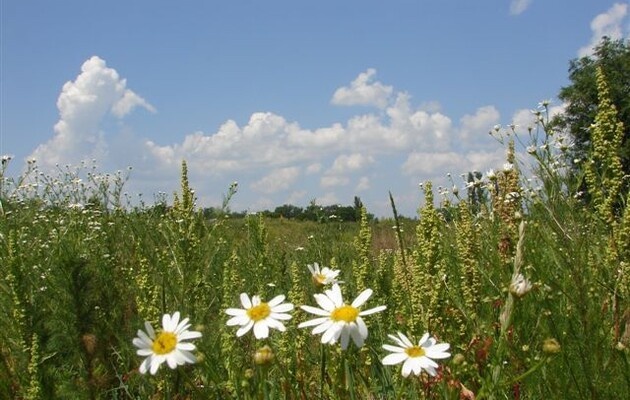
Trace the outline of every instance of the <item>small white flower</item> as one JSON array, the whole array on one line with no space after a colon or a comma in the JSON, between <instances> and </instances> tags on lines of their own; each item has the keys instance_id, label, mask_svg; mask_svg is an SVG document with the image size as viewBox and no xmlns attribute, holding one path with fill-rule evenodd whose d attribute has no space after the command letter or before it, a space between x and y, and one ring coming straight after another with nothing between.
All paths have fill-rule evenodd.
<instances>
[{"instance_id":1,"label":"small white flower","mask_svg":"<svg viewBox=\"0 0 630 400\"><path fill-rule=\"evenodd\" d=\"M436 344L435 338L430 337L429 333L425 333L416 346L403 334L398 331L397 336L393 335L388 335L398 346L384 344L383 348L393 353L388 355L382 360L383 365L393 365L403 363L402 370L402 376L407 377L412 373L418 377L423 369L432 376L436 376L438 365L433 359L444 359L450 357L450 353L446 352L451 346L447 343Z\"/></svg>"},{"instance_id":2,"label":"small white flower","mask_svg":"<svg viewBox=\"0 0 630 400\"><path fill-rule=\"evenodd\" d=\"M168 314L164 314L162 318L162 331L157 335L153 328L149 322L145 322L146 333L140 329L137 332L138 337L133 339L133 344L138 348L137 353L140 356L146 356L139 368L139 373L145 374L148 370L153 375L155 374L162 363L166 362L171 369L175 369L179 365L196 362L196 357L190 352L196 349L196 345L185 341L197 338L203 336L200 332L187 330L190 326L188 317L179 322L180 312L175 312L172 316Z\"/></svg>"},{"instance_id":3,"label":"small white flower","mask_svg":"<svg viewBox=\"0 0 630 400\"><path fill-rule=\"evenodd\" d=\"M236 334L238 337L242 336L253 328L254 336L258 339L263 339L268 337L270 328L277 329L283 333L286 329L281 320L288 320L292 318L287 312L293 310L294 306L290 303L282 303L285 299L285 295L278 295L268 302L262 302L260 297L255 295L251 298L245 293L241 293L240 298L243 309L229 308L224 312L232 317L225 323L229 326L241 325Z\"/></svg>"},{"instance_id":4,"label":"small white flower","mask_svg":"<svg viewBox=\"0 0 630 400\"><path fill-rule=\"evenodd\" d=\"M321 268L317 262L313 264L308 264L307 266L312 276L313 281L318 285L325 286L325 285L337 283L337 277L341 270L336 270L326 267Z\"/></svg>"},{"instance_id":5,"label":"small white flower","mask_svg":"<svg viewBox=\"0 0 630 400\"><path fill-rule=\"evenodd\" d=\"M522 297L532 289L532 285L520 272L512 277L512 280L510 284L510 291L514 296L518 297Z\"/></svg>"},{"instance_id":6,"label":"small white flower","mask_svg":"<svg viewBox=\"0 0 630 400\"><path fill-rule=\"evenodd\" d=\"M322 309L305 305L299 307L303 310L320 317L302 323L298 325L299 328L315 326L311 333L315 335L322 333L321 342L325 344L333 344L340 340L343 351L348 347L350 336L357 347L361 347L368 336L368 328L361 317L385 310L387 306L380 306L360 312L359 307L363 305L374 292L370 289L366 289L349 305L344 303L341 290L338 284L334 284L330 290L326 290L323 294L315 294L314 296L316 301Z\"/></svg>"},{"instance_id":7,"label":"small white flower","mask_svg":"<svg viewBox=\"0 0 630 400\"><path fill-rule=\"evenodd\" d=\"M506 172L512 171L514 167L512 163L504 163L503 167L503 171Z\"/></svg>"},{"instance_id":8,"label":"small white flower","mask_svg":"<svg viewBox=\"0 0 630 400\"><path fill-rule=\"evenodd\" d=\"M527 153L531 154L535 154L537 150L537 147L533 145L531 145L526 148Z\"/></svg>"}]
</instances>

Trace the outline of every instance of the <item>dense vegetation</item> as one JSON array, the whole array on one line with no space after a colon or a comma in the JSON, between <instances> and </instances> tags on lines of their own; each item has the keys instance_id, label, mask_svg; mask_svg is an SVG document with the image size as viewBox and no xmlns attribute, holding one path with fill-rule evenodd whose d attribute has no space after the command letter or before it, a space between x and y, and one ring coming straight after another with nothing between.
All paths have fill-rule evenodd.
<instances>
[{"instance_id":1,"label":"dense vegetation","mask_svg":"<svg viewBox=\"0 0 630 400\"><path fill-rule=\"evenodd\" d=\"M325 223L248 215L241 219L210 218L197 208L184 163L181 188L172 204L125 206L124 174L105 175L67 168L54 177L40 174L34 164L19 178L4 176L9 159L3 158L0 221L0 346L0 398L34 399L161 398L413 399L430 398L460 399L626 398L630 397L630 212L622 192L623 175L619 153L623 127L610 100L602 71L598 73L599 102L590 149L577 176L567 156L570 138L548 127L546 104L539 112L539 125L523 137L510 130L494 132L506 146L506 162L501 169L473 177L462 194L441 192L436 199L431 184L426 182L418 220L371 220L361 206L359 223L327 219ZM353 299L369 288L374 291L365 308L386 305L387 310L364 317L370 333L362 347L321 344L320 337L297 325L312 318L297 306L316 304L313 295L322 292L306 266L316 263L339 270L344 299ZM203 334L194 340L196 361L170 370L164 363L155 375L139 373L142 360L132 342L147 320L159 328L162 316L177 311L192 321L190 329ZM258 339L250 332L238 338L225 309L239 307L239 295L244 292L267 301L282 293L295 307L284 331L272 330L268 338ZM398 331L417 340L427 331L441 343L450 343L450 358L438 360L437 375L401 376L401 367L382 365L390 335ZM514 147L521 141L528 146L521 160ZM581 195L582 181L588 185L588 200ZM226 205L237 190L234 186L227 191Z\"/></svg>"}]
</instances>

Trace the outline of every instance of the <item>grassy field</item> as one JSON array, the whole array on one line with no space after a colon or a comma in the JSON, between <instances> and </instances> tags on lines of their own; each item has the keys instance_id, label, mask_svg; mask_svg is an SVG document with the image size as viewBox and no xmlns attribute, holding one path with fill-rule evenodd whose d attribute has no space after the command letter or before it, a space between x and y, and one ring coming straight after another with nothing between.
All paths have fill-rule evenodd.
<instances>
[{"instance_id":1,"label":"grassy field","mask_svg":"<svg viewBox=\"0 0 630 400\"><path fill-rule=\"evenodd\" d=\"M0 399L398 399L618 399L630 397L630 296L630 217L622 191L624 179L615 169L614 141L597 144L581 175L566 167L566 139L546 128L543 116L539 126L523 138L508 130L494 132L506 144L506 163L501 169L473 177L465 187L436 194L428 182L424 186L417 219L368 221L365 209L362 222L300 222L249 215L242 219L220 218L208 221L195 206L184 168L181 188L173 204L125 205L124 174L101 175L94 171L63 169L55 177L39 174L35 165L18 178L2 176L0 223L0 352ZM278 295L286 296L284 331L272 320L267 338L257 327L241 335L240 323L227 323L239 312L242 322L264 320ZM321 293L334 297L330 285L317 284L307 266L315 263L337 271L344 303L328 307ZM350 343L343 349L343 338L322 341L329 326L298 327L314 318L312 307L323 308L332 322L344 324ZM396 360L407 358L425 367L404 378L401 363L382 362L398 343L389 336L401 332L414 342ZM167 354L177 341L182 356L163 363L154 374L140 369L148 354ZM171 335L162 315L178 312L191 323ZM157 330L144 353L138 356L138 330L147 331L146 320ZM229 311L248 308L240 294L260 296L263 305L253 311ZM448 355L435 356L436 369L427 366L441 343L449 343ZM513 149L521 140L526 151L519 160ZM361 336L358 320L364 321L370 334ZM417 343L426 332L439 344L431 342ZM380 311L365 316L365 311L381 306ZM589 195L581 193L586 181Z\"/></svg>"}]
</instances>

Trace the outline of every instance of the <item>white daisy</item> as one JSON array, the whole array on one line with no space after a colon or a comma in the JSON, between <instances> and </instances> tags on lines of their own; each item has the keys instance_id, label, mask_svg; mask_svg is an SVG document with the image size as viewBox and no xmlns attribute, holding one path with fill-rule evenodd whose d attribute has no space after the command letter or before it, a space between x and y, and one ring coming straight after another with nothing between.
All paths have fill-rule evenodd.
<instances>
[{"instance_id":1,"label":"white daisy","mask_svg":"<svg viewBox=\"0 0 630 400\"><path fill-rule=\"evenodd\" d=\"M187 330L190 326L188 317L180 321L180 312L175 312L172 316L168 314L164 314L162 318L162 331L157 335L153 328L149 322L145 322L146 333L140 329L137 332L138 337L133 339L133 344L138 348L137 353L140 356L146 356L139 368L140 373L145 374L148 370L153 375L155 374L162 363L166 362L171 369L175 368L179 365L196 362L196 357L190 352L196 349L196 345L184 341L198 338L202 336L200 332Z\"/></svg>"},{"instance_id":2,"label":"white daisy","mask_svg":"<svg viewBox=\"0 0 630 400\"><path fill-rule=\"evenodd\" d=\"M263 339L269 337L269 328L277 329L283 332L287 329L280 321L292 319L290 315L285 313L293 310L294 306L290 303L282 303L285 299L285 295L278 295L268 302L262 302L260 297L256 295L252 296L251 301L247 293L241 293L240 298L243 309L229 308L224 312L232 317L227 322L228 326L241 325L236 334L239 338L253 328L254 336L258 339Z\"/></svg>"},{"instance_id":3,"label":"white daisy","mask_svg":"<svg viewBox=\"0 0 630 400\"><path fill-rule=\"evenodd\" d=\"M384 344L383 348L392 352L382 360L383 365L393 365L403 363L402 370L402 377L408 377L412 371L416 376L420 374L423 369L432 376L436 376L438 364L432 359L444 359L450 357L450 353L445 351L451 346L447 343L436 344L435 338L430 337L429 333L425 333L416 346L403 334L398 331L398 336L388 335L398 346Z\"/></svg>"},{"instance_id":4,"label":"white daisy","mask_svg":"<svg viewBox=\"0 0 630 400\"><path fill-rule=\"evenodd\" d=\"M300 323L299 328L312 326L316 327L311 331L314 335L322 333L321 342L327 344L334 344L340 339L342 349L346 349L348 345L350 336L357 347L361 347L368 335L368 330L366 325L361 317L385 310L387 306L380 306L360 312L359 307L365 303L373 293L371 289L366 289L349 305L343 302L341 290L338 284L334 284L330 290L326 290L323 294L315 294L314 297L321 309L305 305L301 306L302 310L321 317Z\"/></svg>"},{"instance_id":5,"label":"white daisy","mask_svg":"<svg viewBox=\"0 0 630 400\"><path fill-rule=\"evenodd\" d=\"M313 281L318 285L324 286L330 284L338 283L337 278L341 270L335 270L328 267L324 267L320 269L318 262L313 264L308 264L307 266L312 276Z\"/></svg>"}]
</instances>

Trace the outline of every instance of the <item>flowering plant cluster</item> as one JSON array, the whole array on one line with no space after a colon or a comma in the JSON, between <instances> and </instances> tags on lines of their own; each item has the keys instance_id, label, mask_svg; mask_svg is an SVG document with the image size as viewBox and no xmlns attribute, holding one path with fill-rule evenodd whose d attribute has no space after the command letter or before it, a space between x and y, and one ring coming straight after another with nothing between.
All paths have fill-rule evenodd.
<instances>
[{"instance_id":1,"label":"flowering plant cluster","mask_svg":"<svg viewBox=\"0 0 630 400\"><path fill-rule=\"evenodd\" d=\"M299 306L303 311L315 315L316 318L300 323L297 328L313 327L311 334L316 335L321 334L321 343L333 345L340 341L342 351L347 349L351 339L358 349L363 346L368 336L368 328L363 317L386 310L386 306L382 305L364 310L360 309L374 293L371 289L364 290L349 304L345 302L337 278L340 271L321 267L317 263L307 266L315 283L321 286L332 284L331 288L313 296L319 308L307 305ZM180 312L172 314L164 314L162 318L162 329L157 334L149 322L145 322L145 331L138 330L133 342L137 348L137 354L145 358L138 369L141 374L148 372L154 375L165 361L171 369L187 363L196 363L196 358L192 352L197 348L190 340L200 338L202 333L190 330L189 318L180 319ZM287 330L283 322L292 318L289 313L294 309L294 305L285 301L285 295L278 295L266 302L258 295L250 296L246 293L240 293L241 308L229 308L224 311L229 317L226 326L239 326L235 336L240 337L252 330L256 339L265 339L269 337L271 328L283 332ZM382 347L391 352L381 361L385 366L403 363L402 374L405 378L411 374L419 375L423 369L431 376L435 376L438 365L434 360L447 358L451 355L445 351L449 349L449 343L439 343L426 332L416 346L403 334L399 332L397 336L387 335L395 342L397 346L387 344Z\"/></svg>"}]
</instances>

